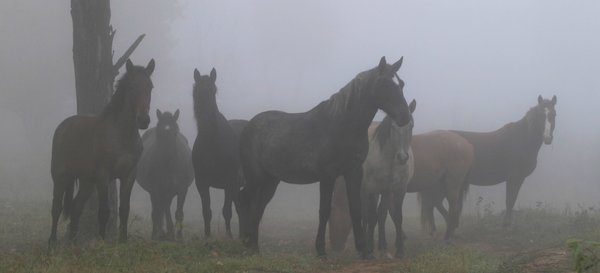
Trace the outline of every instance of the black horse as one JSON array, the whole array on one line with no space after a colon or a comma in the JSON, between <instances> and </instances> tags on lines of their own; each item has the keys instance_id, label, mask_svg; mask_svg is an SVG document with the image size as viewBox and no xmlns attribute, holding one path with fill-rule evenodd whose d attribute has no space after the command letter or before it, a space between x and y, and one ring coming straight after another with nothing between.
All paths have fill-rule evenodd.
<instances>
[{"instance_id":1,"label":"black horse","mask_svg":"<svg viewBox=\"0 0 600 273\"><path fill-rule=\"evenodd\" d=\"M201 198L206 238L210 236L211 232L210 225L212 214L210 206L210 196L209 187L225 190L225 198L222 212L225 219L227 236L231 237L232 202L238 210L237 202L239 190L244 183L240 165L238 147L239 134L248 121L242 120L233 120L227 121L224 116L220 113L216 103L216 71L214 67L209 75L202 75L195 69L194 74L195 83L193 89L194 109L197 126L197 135L192 152L192 159L194 168L196 185Z\"/></svg>"},{"instance_id":2,"label":"black horse","mask_svg":"<svg viewBox=\"0 0 600 273\"><path fill-rule=\"evenodd\" d=\"M383 56L377 67L360 73L342 89L307 112L291 114L279 111L269 111L258 114L248 124L240 136L240 154L247 185L242 189L240 197L240 236L247 246L258 251L258 238L259 224L267 204L273 196L280 181L296 184L307 184L320 181L320 201L318 234L316 240L316 249L319 256L325 256L325 230L330 212L332 192L336 178L342 174L347 184L349 204L354 230L356 248L364 258L370 257L372 253L365 247L365 237L361 221L360 189L362 177L362 164L367 154L369 145L367 130L378 109L385 111L400 127L410 122L410 114L403 92L404 83L395 75L402 63L402 59L389 66Z\"/></svg>"},{"instance_id":3,"label":"black horse","mask_svg":"<svg viewBox=\"0 0 600 273\"><path fill-rule=\"evenodd\" d=\"M494 185L506 181L506 212L503 226L510 226L512 219L512 212L520 188L526 177L534 171L537 165L537 156L542 143L552 144L556 113L555 108L557 100L555 95L551 100L545 99L540 95L538 99L538 104L530 109L522 119L516 122L509 123L494 132L476 132L454 131L464 138L474 146L474 161L467 179L470 184L483 186Z\"/></svg>"},{"instance_id":4,"label":"black horse","mask_svg":"<svg viewBox=\"0 0 600 273\"><path fill-rule=\"evenodd\" d=\"M179 110L172 114L168 112L163 113L158 109L156 113L158 121L156 127L146 131L142 137L144 149L138 165L137 180L140 186L150 194L152 206L152 220L153 224L152 239L158 239L164 236L163 220L166 220L167 233L166 238L172 240L175 236L170 208L173 198L177 195L177 208L175 214L178 240L182 238L183 207L188 189L194 179L194 174L191 159L191 150L185 137L180 133L178 124Z\"/></svg>"},{"instance_id":5,"label":"black horse","mask_svg":"<svg viewBox=\"0 0 600 273\"><path fill-rule=\"evenodd\" d=\"M119 238L122 242L127 239L127 228L130 205L130 196L136 174L136 165L143 148L138 130L147 128L151 120L148 113L153 85L150 77L156 67L153 59L146 67L134 66L129 59L126 64L126 72L118 82L110 101L99 116L87 116L77 115L69 117L59 124L54 134L52 147L51 174L54 181L52 211L52 229L48 244L52 245L56 241L57 223L64 206L64 214L71 219L69 230L69 237L72 241L77 233L79 220L84 206L95 188L98 192L99 202L98 211L99 235L104 238L106 225L109 216L108 197L108 181L116 178L120 179L119 204L120 229ZM73 200L75 180L79 180L79 191Z\"/></svg>"}]
</instances>

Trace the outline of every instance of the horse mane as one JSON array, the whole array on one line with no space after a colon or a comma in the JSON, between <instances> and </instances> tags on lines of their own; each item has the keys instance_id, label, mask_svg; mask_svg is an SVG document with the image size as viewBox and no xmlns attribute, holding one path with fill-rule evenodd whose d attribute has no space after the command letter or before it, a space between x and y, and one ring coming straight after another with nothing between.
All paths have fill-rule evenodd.
<instances>
[{"instance_id":1,"label":"horse mane","mask_svg":"<svg viewBox=\"0 0 600 273\"><path fill-rule=\"evenodd\" d=\"M360 100L361 97L365 95L366 86L370 85L374 78L373 76L375 73L377 68L374 68L360 73L353 79L347 84L337 92L332 95L327 101L331 115L335 117L341 116L350 106L351 102L355 101Z\"/></svg>"},{"instance_id":2,"label":"horse mane","mask_svg":"<svg viewBox=\"0 0 600 273\"><path fill-rule=\"evenodd\" d=\"M393 121L387 115L375 130L373 135L373 139L377 140L378 143L380 148L382 149L390 138L393 124L392 125Z\"/></svg>"},{"instance_id":3,"label":"horse mane","mask_svg":"<svg viewBox=\"0 0 600 273\"><path fill-rule=\"evenodd\" d=\"M133 66L133 69L130 71L126 71L122 77L118 79L115 86L115 90L106 106L102 112L102 116L112 112L115 112L122 108L122 105L125 100L125 96L127 92L127 90L131 88L130 84L133 78L132 74L133 75L140 73L145 73L145 68L141 66Z\"/></svg>"}]
</instances>

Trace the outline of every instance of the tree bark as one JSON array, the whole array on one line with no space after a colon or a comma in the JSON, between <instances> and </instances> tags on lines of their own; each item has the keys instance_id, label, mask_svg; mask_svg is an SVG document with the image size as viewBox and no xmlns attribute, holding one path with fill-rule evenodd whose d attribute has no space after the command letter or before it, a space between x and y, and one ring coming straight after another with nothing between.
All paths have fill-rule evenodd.
<instances>
[{"instance_id":1,"label":"tree bark","mask_svg":"<svg viewBox=\"0 0 600 273\"><path fill-rule=\"evenodd\" d=\"M116 74L113 68L113 54L112 45L115 32L110 24L111 13L110 8L110 0L71 0L71 13L73 24L73 55L76 91L77 113L83 115L99 115L103 108L108 102L113 92L114 81ZM82 216L79 231L80 238L95 238L98 233L97 213L98 209L98 198L95 192L87 204ZM107 236L113 238L116 233L116 218L118 202L116 185L115 181L110 181L109 186L109 199L110 215L107 227Z\"/></svg>"}]
</instances>

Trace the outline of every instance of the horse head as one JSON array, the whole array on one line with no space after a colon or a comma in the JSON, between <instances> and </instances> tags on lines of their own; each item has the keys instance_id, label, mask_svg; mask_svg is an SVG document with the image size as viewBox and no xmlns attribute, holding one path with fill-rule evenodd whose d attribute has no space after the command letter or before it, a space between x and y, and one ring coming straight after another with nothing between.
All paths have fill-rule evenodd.
<instances>
[{"instance_id":1,"label":"horse head","mask_svg":"<svg viewBox=\"0 0 600 273\"><path fill-rule=\"evenodd\" d=\"M180 112L178 108L173 115L169 112L164 112L164 113L157 109L156 112L157 118L158 120L156 128L156 132L157 142L161 145L170 146L174 145L179 134L179 127L177 122Z\"/></svg>"},{"instance_id":2,"label":"horse head","mask_svg":"<svg viewBox=\"0 0 600 273\"><path fill-rule=\"evenodd\" d=\"M376 69L374 87L372 94L372 100L375 105L393 119L398 126L403 126L410 122L410 114L406 100L403 93L404 82L396 75L402 64L403 57L395 63L391 65L387 65L385 57L382 57L378 66Z\"/></svg>"},{"instance_id":3,"label":"horse head","mask_svg":"<svg viewBox=\"0 0 600 273\"><path fill-rule=\"evenodd\" d=\"M409 106L409 110L411 115L410 120L405 126L399 127L394 126L393 129L395 135L394 139L398 141L398 149L396 153L396 157L395 160L401 165L405 165L408 161L410 156L409 155L410 147L412 139L413 132L414 122L412 115L416 108L416 100L413 99Z\"/></svg>"},{"instance_id":4,"label":"horse head","mask_svg":"<svg viewBox=\"0 0 600 273\"><path fill-rule=\"evenodd\" d=\"M548 145L552 143L553 137L553 133L555 126L555 121L556 113L555 106L557 101L557 97L553 95L552 99L545 99L540 95L538 98L538 104L528 113L527 118L530 130L535 137L541 136L544 143Z\"/></svg>"},{"instance_id":5,"label":"horse head","mask_svg":"<svg viewBox=\"0 0 600 273\"><path fill-rule=\"evenodd\" d=\"M195 83L194 85L193 92L194 102L198 103L215 101L215 98L217 90L216 83L217 73L215 69L213 68L210 73L210 75L201 75L197 69L194 70L194 79Z\"/></svg>"},{"instance_id":6,"label":"horse head","mask_svg":"<svg viewBox=\"0 0 600 273\"><path fill-rule=\"evenodd\" d=\"M155 68L155 63L152 58L146 67L136 66L128 59L126 63L126 73L128 76L127 84L130 89L129 93L131 97L132 108L134 109L137 126L140 129L147 129L150 122L149 112L151 97L151 91L153 88L153 84L150 78Z\"/></svg>"}]
</instances>

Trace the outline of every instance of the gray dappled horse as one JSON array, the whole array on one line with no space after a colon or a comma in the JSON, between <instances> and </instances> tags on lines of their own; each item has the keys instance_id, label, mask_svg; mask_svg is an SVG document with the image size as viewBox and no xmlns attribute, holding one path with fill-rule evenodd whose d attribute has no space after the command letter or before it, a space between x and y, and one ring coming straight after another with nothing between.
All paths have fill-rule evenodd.
<instances>
[{"instance_id":1,"label":"gray dappled horse","mask_svg":"<svg viewBox=\"0 0 600 273\"><path fill-rule=\"evenodd\" d=\"M468 188L466 177L473 162L473 146L456 133L438 130L423 134L413 135L411 143L411 147L413 159L413 175L405 189L406 192L417 192L423 195L422 204L422 217L423 227L431 231L435 228L429 226L433 221L433 210L431 206L438 204L429 201L429 196L447 196L450 207L450 214L446 211L444 216L447 220L446 239L450 238L457 227L464 194ZM332 220L330 224L330 239L334 250L339 251L343 250L345 242L351 228L348 218L344 214L347 209L347 201L340 197L338 187L334 196L334 208L332 212ZM385 232L384 228L387 211L382 205L392 203L391 210L392 218L395 213L401 213L402 207L401 196L392 194L387 199L383 197L378 209L379 245L380 250L386 250Z\"/></svg>"},{"instance_id":2,"label":"gray dappled horse","mask_svg":"<svg viewBox=\"0 0 600 273\"><path fill-rule=\"evenodd\" d=\"M152 239L158 239L164 236L168 239L174 239L175 235L173 221L171 215L171 205L173 198L177 195L177 205L175 215L178 239L182 238L183 207L188 189L194 179L194 175L191 157L191 150L187 140L180 132L178 124L179 110L172 114L168 112L163 113L157 109L156 113L158 121L156 127L147 130L142 137L144 149L138 164L137 177L138 184L149 193L152 206ZM166 221L167 232L166 237L162 226Z\"/></svg>"},{"instance_id":3,"label":"gray dappled horse","mask_svg":"<svg viewBox=\"0 0 600 273\"><path fill-rule=\"evenodd\" d=\"M51 172L54 183L52 209L52 229L49 241L50 246L56 241L57 223L63 209L65 217L70 217L69 239L73 240L77 234L79 220L85 204L96 187L98 194L99 202L98 211L99 235L104 239L106 224L109 216L108 195L108 181L116 178L120 179L119 204L120 231L118 240L125 241L127 237L127 228L130 205L130 197L136 174L136 165L143 149L138 129L147 129L150 122L149 110L153 85L150 77L155 67L155 63L152 59L146 67L134 66L129 59L126 63L126 72L117 83L115 92L99 116L89 116L77 115L69 117L59 124L54 134L52 147ZM73 193L77 179L80 183L77 195L73 200Z\"/></svg>"},{"instance_id":4,"label":"gray dappled horse","mask_svg":"<svg viewBox=\"0 0 600 273\"><path fill-rule=\"evenodd\" d=\"M381 123L373 122L369 129L369 149L367 157L363 164L363 177L361 190L363 221L367 230L367 245L372 250L375 225L379 222L381 217L386 217L389 210L394 207L400 208L390 211L396 228L396 257L402 257L404 246L404 235L402 229L402 204L407 185L412 177L414 167L412 152L410 146L414 123L412 119L407 125L398 128L388 116ZM332 219L330 223L330 239L334 245L334 250L341 250L340 241L345 241L349 231L348 202L345 192L346 190L344 178L339 177L336 182L332 206ZM379 225L380 251L386 251L385 242L380 242L386 238L381 236L385 231L385 225ZM408 107L412 115L416 106L416 101L413 100ZM338 230L340 225L348 226L342 231ZM376 205L382 196L379 207ZM392 199L392 195L397 198Z\"/></svg>"},{"instance_id":5,"label":"gray dappled horse","mask_svg":"<svg viewBox=\"0 0 600 273\"><path fill-rule=\"evenodd\" d=\"M402 59L389 66L383 56L377 67L360 73L337 93L307 112L301 113L287 113L280 111L268 111L256 115L243 130L240 139L240 155L246 183L240 194L240 237L247 246L258 252L258 240L259 224L267 204L272 198L280 181L296 184L307 184L320 181L320 201L318 233L316 240L316 248L318 256L325 256L325 228L330 215L331 199L335 181L338 176L344 176L348 189L348 196L357 250L364 259L370 257L371 253L366 246L361 214L360 188L362 177L362 164L368 153L368 127L379 108L385 111L400 127L410 122L410 114L403 93L404 83L395 75L402 63Z\"/></svg>"},{"instance_id":6,"label":"gray dappled horse","mask_svg":"<svg viewBox=\"0 0 600 273\"><path fill-rule=\"evenodd\" d=\"M212 234L210 225L212 217L209 187L225 190L225 199L222 211L225 221L227 235L231 237L232 202L238 212L238 192L244 182L240 166L238 143L240 133L248 121L242 120L228 120L220 113L216 103L216 95L217 91L216 82L217 74L214 67L209 75L200 75L199 70L194 70L194 85L193 90L194 110L197 126L197 134L192 151L192 158L194 169L196 186L201 198L204 223L204 230L206 238Z\"/></svg>"},{"instance_id":7,"label":"gray dappled horse","mask_svg":"<svg viewBox=\"0 0 600 273\"><path fill-rule=\"evenodd\" d=\"M478 132L452 131L463 137L474 146L474 162L468 177L468 183L481 186L495 185L506 181L506 212L504 222L504 227L511 226L513 208L520 188L524 181L536 168L538 152L543 142L548 145L552 143L556 114L555 107L557 100L555 95L551 100L545 99L540 95L536 106L530 108L524 117L518 121L509 123L497 130L490 132Z\"/></svg>"}]
</instances>

